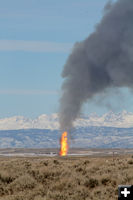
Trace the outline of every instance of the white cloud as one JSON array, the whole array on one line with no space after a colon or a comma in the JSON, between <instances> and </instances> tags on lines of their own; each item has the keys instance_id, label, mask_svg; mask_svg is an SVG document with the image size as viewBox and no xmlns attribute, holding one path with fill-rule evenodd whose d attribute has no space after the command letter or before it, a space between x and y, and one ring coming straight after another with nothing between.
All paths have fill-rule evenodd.
<instances>
[{"instance_id":1,"label":"white cloud","mask_svg":"<svg viewBox=\"0 0 133 200\"><path fill-rule=\"evenodd\" d=\"M46 90L48 91L44 90L14 90L16 89L12 90L13 89L9 90L0 90L0 95L55 95L59 94L59 92L55 90L56 91L52 90L54 91L50 90L52 91L48 90L50 91Z\"/></svg>"},{"instance_id":2,"label":"white cloud","mask_svg":"<svg viewBox=\"0 0 133 200\"><path fill-rule=\"evenodd\" d=\"M17 40L0 40L0 51L19 51L36 52L49 52L53 53L60 52L65 53L70 52L71 48L72 48L73 44L69 43L60 43L44 41L33 41Z\"/></svg>"}]
</instances>

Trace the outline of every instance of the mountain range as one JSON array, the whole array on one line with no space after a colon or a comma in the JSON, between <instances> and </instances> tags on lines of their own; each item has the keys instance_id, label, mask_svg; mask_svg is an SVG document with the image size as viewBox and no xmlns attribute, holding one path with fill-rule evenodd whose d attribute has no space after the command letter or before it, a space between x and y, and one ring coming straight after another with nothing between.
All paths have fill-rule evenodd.
<instances>
[{"instance_id":1,"label":"mountain range","mask_svg":"<svg viewBox=\"0 0 133 200\"><path fill-rule=\"evenodd\" d=\"M69 135L70 141L69 146L79 148L133 148L133 113L128 113L127 111L123 111L123 112L116 114L112 112L107 113L102 116L99 116L95 114L91 114L90 116L86 116L78 118L75 122L74 127ZM60 139L61 133L59 129L58 114L54 114L50 115L42 115L35 119L28 119L24 117L20 116L10 117L11 118L0 119L0 148L59 148L60 143Z\"/></svg>"},{"instance_id":2,"label":"mountain range","mask_svg":"<svg viewBox=\"0 0 133 200\"><path fill-rule=\"evenodd\" d=\"M48 129L52 130L59 129L59 118L57 113L56 113L49 115L43 114L38 117L34 119L26 118L22 116L15 116L8 118L4 118L0 119L0 130L9 130L28 129ZM127 112L128 111L124 111L122 112L117 114L112 112L107 113L101 116L99 116L95 113L93 113L87 116L81 116L75 121L74 126L75 127L79 127L98 126L111 127L128 128L133 127L133 113Z\"/></svg>"}]
</instances>

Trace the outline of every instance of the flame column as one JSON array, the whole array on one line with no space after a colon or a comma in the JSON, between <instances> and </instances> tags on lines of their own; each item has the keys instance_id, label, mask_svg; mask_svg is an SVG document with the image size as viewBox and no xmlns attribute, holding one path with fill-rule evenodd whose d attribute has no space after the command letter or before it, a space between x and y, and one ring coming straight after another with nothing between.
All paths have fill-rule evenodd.
<instances>
[{"instance_id":1,"label":"flame column","mask_svg":"<svg viewBox=\"0 0 133 200\"><path fill-rule=\"evenodd\" d=\"M60 150L60 156L66 156L68 152L68 133L67 132L63 132L61 137L60 144L61 145Z\"/></svg>"}]
</instances>

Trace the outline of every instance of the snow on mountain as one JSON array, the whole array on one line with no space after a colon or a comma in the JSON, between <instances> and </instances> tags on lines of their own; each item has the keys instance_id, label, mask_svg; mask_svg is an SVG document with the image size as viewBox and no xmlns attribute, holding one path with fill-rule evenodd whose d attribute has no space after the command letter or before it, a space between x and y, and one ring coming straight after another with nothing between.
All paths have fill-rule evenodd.
<instances>
[{"instance_id":1,"label":"snow on mountain","mask_svg":"<svg viewBox=\"0 0 133 200\"><path fill-rule=\"evenodd\" d=\"M107 113L101 116L94 113L87 116L83 116L79 118L75 121L75 129L72 130L71 135L71 143L72 147L93 148L133 148L133 114L126 111L116 114L112 112ZM0 119L0 148L42 148L46 148L59 147L59 144L61 133L59 130L59 122L58 114L46 115L44 114L34 119L29 119L22 116L16 116L4 119Z\"/></svg>"},{"instance_id":2,"label":"snow on mountain","mask_svg":"<svg viewBox=\"0 0 133 200\"><path fill-rule=\"evenodd\" d=\"M0 119L0 130L9 130L28 129L46 129L55 130L59 129L59 123L58 114L55 113L50 115L43 114L38 117L34 119L32 119L26 118L22 116L15 116L8 118ZM83 116L79 118L75 121L74 126L78 128L79 127L98 126L111 127L115 127L128 128L133 127L133 113L125 111L122 112L117 114L112 112L107 113L101 116L96 115L98 114L93 113L88 116Z\"/></svg>"},{"instance_id":3,"label":"snow on mountain","mask_svg":"<svg viewBox=\"0 0 133 200\"><path fill-rule=\"evenodd\" d=\"M124 111L120 113L115 114L117 113L110 112L105 114L101 116L99 116L95 114L94 115L92 114L84 119L84 118L77 119L75 123L76 128L78 125L78 127L83 126L100 126L111 127L115 127L128 128L133 127L133 113L125 111Z\"/></svg>"}]
</instances>

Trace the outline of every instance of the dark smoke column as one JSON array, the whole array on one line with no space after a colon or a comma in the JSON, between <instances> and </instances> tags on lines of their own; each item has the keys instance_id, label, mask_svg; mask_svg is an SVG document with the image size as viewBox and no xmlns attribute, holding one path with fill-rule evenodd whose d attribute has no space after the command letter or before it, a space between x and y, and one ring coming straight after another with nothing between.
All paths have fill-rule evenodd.
<instances>
[{"instance_id":1,"label":"dark smoke column","mask_svg":"<svg viewBox=\"0 0 133 200\"><path fill-rule=\"evenodd\" d=\"M124 87L133 88L133 0L119 0L114 3L109 3L105 8L104 15L101 21L97 26L95 32L91 34L88 38L81 42L75 44L74 48L65 65L62 74L64 81L62 87L62 96L60 100L60 129L67 130L73 126L73 121L77 118L79 113L81 110L83 103L90 99L95 95L99 95L107 89L118 87L116 88Z\"/></svg>"}]
</instances>

